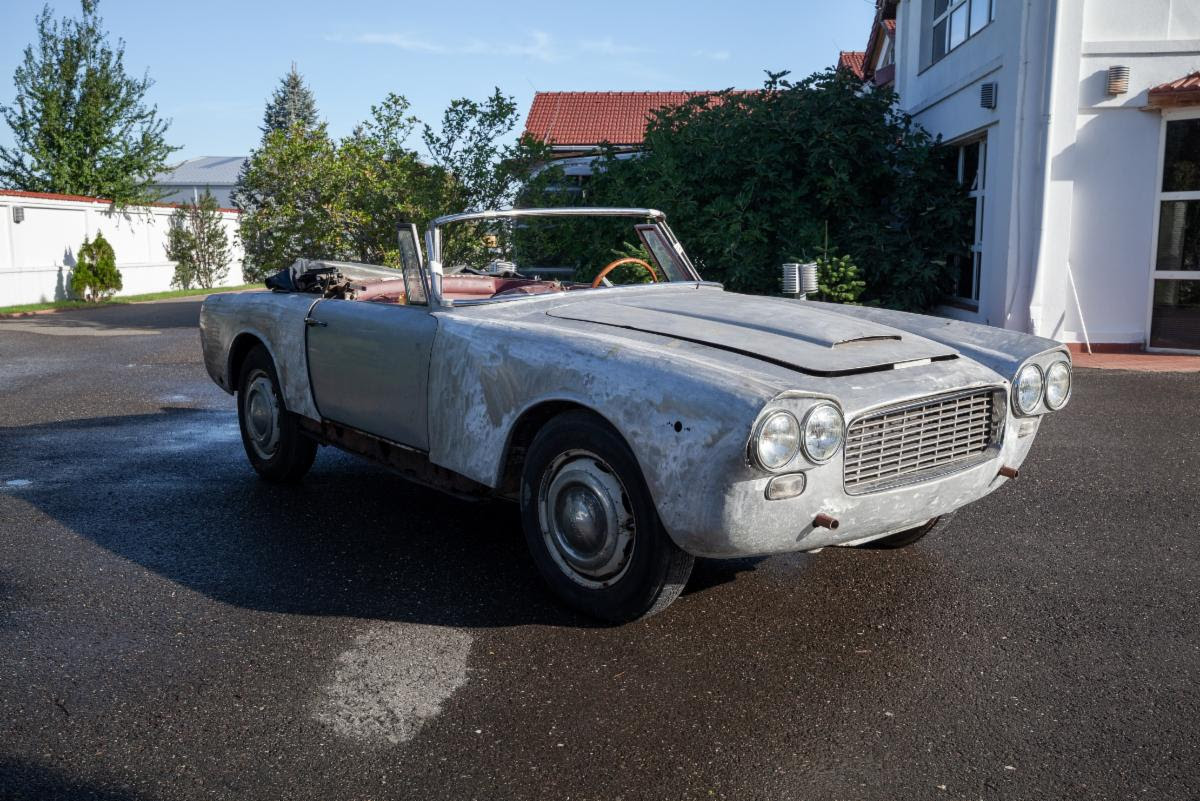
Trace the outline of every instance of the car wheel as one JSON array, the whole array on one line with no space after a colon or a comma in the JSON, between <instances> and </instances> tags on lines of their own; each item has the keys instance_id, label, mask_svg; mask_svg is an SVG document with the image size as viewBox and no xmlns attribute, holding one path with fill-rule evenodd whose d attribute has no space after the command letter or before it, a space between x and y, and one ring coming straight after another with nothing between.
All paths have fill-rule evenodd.
<instances>
[{"instance_id":1,"label":"car wheel","mask_svg":"<svg viewBox=\"0 0 1200 801\"><path fill-rule=\"evenodd\" d=\"M884 537L855 547L866 549L896 549L910 546L932 533L943 530L950 524L956 513L953 512L934 518L919 526Z\"/></svg>"},{"instance_id":2,"label":"car wheel","mask_svg":"<svg viewBox=\"0 0 1200 801\"><path fill-rule=\"evenodd\" d=\"M521 508L523 527L536 567L555 594L576 610L611 623L626 622L651 615L667 607L683 591L695 558L678 548L664 530L633 453L623 439L604 420L584 411L571 411L553 418L538 432L526 454L521 482Z\"/></svg>"},{"instance_id":3,"label":"car wheel","mask_svg":"<svg viewBox=\"0 0 1200 801\"><path fill-rule=\"evenodd\" d=\"M249 352L243 362L239 379L237 397L239 424L244 447L251 464L259 475L267 481L284 483L297 481L305 475L313 463L318 445L315 441L302 434L294 416L286 410L272 358L263 346L257 345Z\"/></svg>"}]
</instances>

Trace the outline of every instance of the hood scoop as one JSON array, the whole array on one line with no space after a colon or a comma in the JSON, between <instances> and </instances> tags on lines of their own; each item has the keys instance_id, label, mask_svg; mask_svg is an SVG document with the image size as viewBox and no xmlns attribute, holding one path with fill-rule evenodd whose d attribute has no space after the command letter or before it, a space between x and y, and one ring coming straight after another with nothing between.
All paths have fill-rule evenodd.
<instances>
[{"instance_id":1,"label":"hood scoop","mask_svg":"<svg viewBox=\"0 0 1200 801\"><path fill-rule=\"evenodd\" d=\"M870 321L843 315L795 301L722 292L690 292L618 301L609 299L581 301L547 310L549 316L653 334L695 343L819 376L833 376L892 369L895 365L925 359L932 361L957 358L956 350L912 334Z\"/></svg>"}]
</instances>

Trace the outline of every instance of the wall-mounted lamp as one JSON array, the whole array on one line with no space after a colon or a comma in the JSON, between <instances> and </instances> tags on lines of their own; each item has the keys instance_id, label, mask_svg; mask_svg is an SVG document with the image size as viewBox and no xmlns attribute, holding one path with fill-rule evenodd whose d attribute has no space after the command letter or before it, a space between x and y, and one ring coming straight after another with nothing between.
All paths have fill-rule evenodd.
<instances>
[{"instance_id":1,"label":"wall-mounted lamp","mask_svg":"<svg viewBox=\"0 0 1200 801\"><path fill-rule=\"evenodd\" d=\"M19 224L24 220L25 216L24 208L20 206L14 206L12 209L13 222Z\"/></svg>"},{"instance_id":2,"label":"wall-mounted lamp","mask_svg":"<svg viewBox=\"0 0 1200 801\"><path fill-rule=\"evenodd\" d=\"M1108 68L1107 79L1107 92L1111 95L1118 95L1128 93L1129 87L1130 67L1123 65L1115 65Z\"/></svg>"}]
</instances>

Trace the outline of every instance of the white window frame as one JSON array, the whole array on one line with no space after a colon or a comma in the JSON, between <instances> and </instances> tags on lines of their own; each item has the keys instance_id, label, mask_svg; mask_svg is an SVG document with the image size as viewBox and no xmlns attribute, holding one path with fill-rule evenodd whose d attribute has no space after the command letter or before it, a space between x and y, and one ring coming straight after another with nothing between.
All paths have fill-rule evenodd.
<instances>
[{"instance_id":1,"label":"white window frame","mask_svg":"<svg viewBox=\"0 0 1200 801\"><path fill-rule=\"evenodd\" d=\"M963 305L974 311L978 311L982 294L982 264L984 248L984 233L989 172L988 165L989 133L986 129L949 143L957 152L956 178L960 185L964 184L965 156L968 146L979 144L979 159L977 167L977 184L969 188L967 194L974 202L974 236L970 251L972 263L974 297L955 294L950 296L951 303Z\"/></svg>"},{"instance_id":2,"label":"white window frame","mask_svg":"<svg viewBox=\"0 0 1200 801\"><path fill-rule=\"evenodd\" d=\"M940 14L933 14L933 5L936 0L928 0L930 9L930 20L927 32L928 45L926 52L928 59L928 66L938 63L975 36L987 28L995 19L996 7L1000 0L948 0L946 9ZM966 32L963 40L952 46L950 42L951 32L950 20L955 12L965 7L966 18ZM971 32L972 5L980 3L987 4L988 8L986 20L980 28ZM944 32L945 48L941 56L934 57L934 37L937 26L946 21Z\"/></svg>"},{"instance_id":3,"label":"white window frame","mask_svg":"<svg viewBox=\"0 0 1200 801\"><path fill-rule=\"evenodd\" d=\"M1200 118L1200 108L1164 110L1162 114L1155 186L1155 196L1149 261L1144 340L1144 348L1149 352L1197 354L1200 350L1154 347L1150 346L1156 282L1160 280L1189 280L1200 281L1200 271L1189 270L1159 271L1157 266L1162 203L1166 201L1179 200L1200 201L1200 191L1185 191L1167 192L1162 190L1165 165L1165 146L1168 123L1178 121Z\"/></svg>"}]
</instances>

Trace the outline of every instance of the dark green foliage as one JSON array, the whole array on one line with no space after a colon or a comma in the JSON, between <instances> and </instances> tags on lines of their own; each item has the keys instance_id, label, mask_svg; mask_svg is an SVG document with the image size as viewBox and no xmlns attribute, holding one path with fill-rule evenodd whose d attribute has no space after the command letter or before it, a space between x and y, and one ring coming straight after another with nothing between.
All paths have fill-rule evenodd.
<instances>
[{"instance_id":1,"label":"dark green foliage","mask_svg":"<svg viewBox=\"0 0 1200 801\"><path fill-rule=\"evenodd\" d=\"M311 91L305 84L294 63L288 73L282 78L265 109L262 130L264 139L273 132L281 131L286 132L299 125L303 130L312 130L319 124L318 115L314 97Z\"/></svg>"},{"instance_id":2,"label":"dark green foliage","mask_svg":"<svg viewBox=\"0 0 1200 801\"><path fill-rule=\"evenodd\" d=\"M794 83L784 79L785 73L771 75L762 90L748 93L724 92L656 113L648 126L644 156L618 161L610 150L578 201L590 205L647 206L662 209L705 278L721 281L734 291L778 293L780 266L791 254L818 252L828 223L828 239L858 267L867 286L862 300L905 309L925 309L938 301L949 281L946 255L968 247L961 222L970 212L969 202L944 163L946 150L894 107L895 95L887 90L863 91L860 83L831 70ZM528 206L556 198L544 189L527 192L521 200Z\"/></svg>"},{"instance_id":3,"label":"dark green foliage","mask_svg":"<svg viewBox=\"0 0 1200 801\"><path fill-rule=\"evenodd\" d=\"M166 250L166 256L176 264L171 286L188 290L195 286L207 289L219 284L228 274L230 257L229 243L223 224L223 218L215 199L207 189L197 204L186 203L176 209L172 215Z\"/></svg>"},{"instance_id":4,"label":"dark green foliage","mask_svg":"<svg viewBox=\"0 0 1200 801\"><path fill-rule=\"evenodd\" d=\"M96 0L82 0L82 18L54 20L47 5L37 19L38 42L25 48L23 60L14 73L16 97L12 105L0 106L0 112L13 131L14 146L0 148L0 181L22 190L84 195L112 199L118 206L155 200L158 196L149 183L165 167L167 157L177 149L165 143L166 121L157 118L157 109L142 102L152 83L147 74L136 80L125 73L123 41L111 46L96 11Z\"/></svg>"},{"instance_id":5,"label":"dark green foliage","mask_svg":"<svg viewBox=\"0 0 1200 801\"><path fill-rule=\"evenodd\" d=\"M114 250L101 233L97 232L95 240L85 239L76 257L76 263L71 276L71 290L76 297L92 301L102 300L121 290L123 286L121 274L117 268Z\"/></svg>"}]
</instances>

